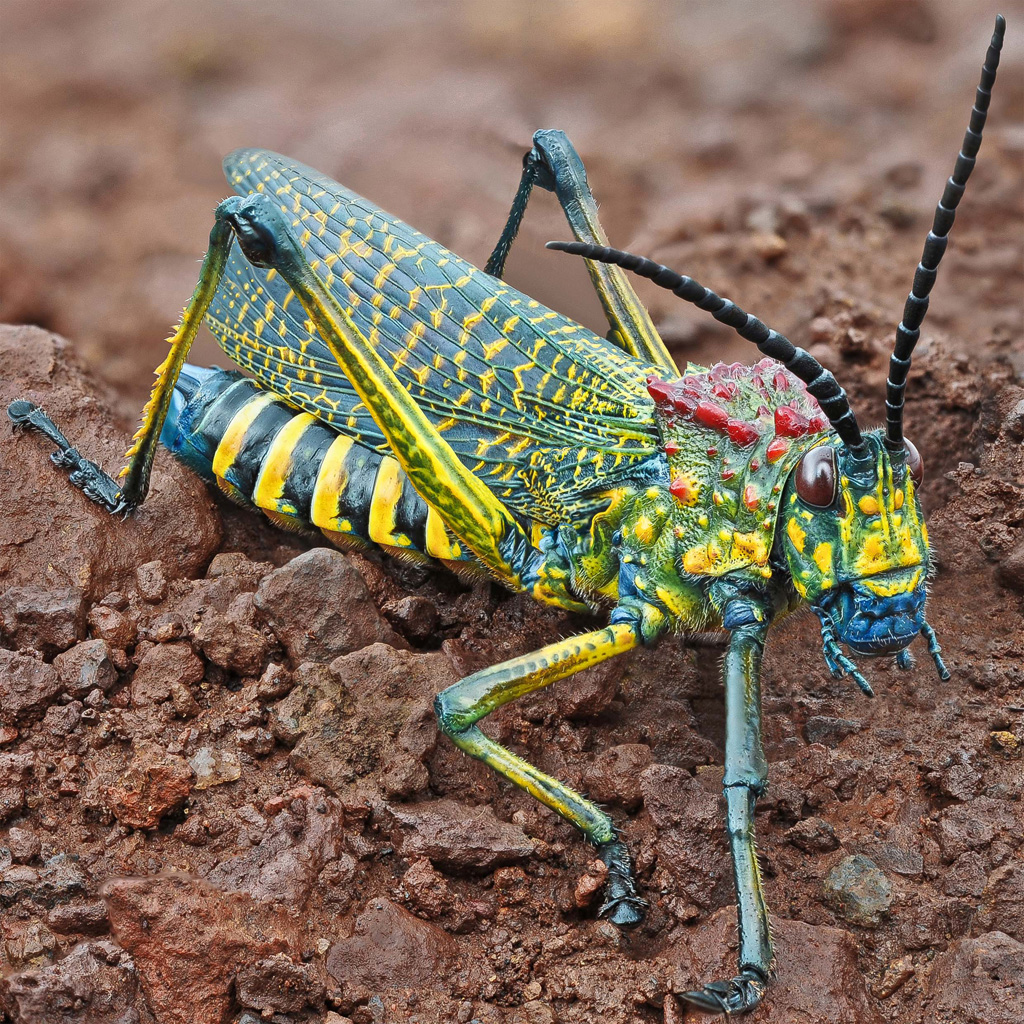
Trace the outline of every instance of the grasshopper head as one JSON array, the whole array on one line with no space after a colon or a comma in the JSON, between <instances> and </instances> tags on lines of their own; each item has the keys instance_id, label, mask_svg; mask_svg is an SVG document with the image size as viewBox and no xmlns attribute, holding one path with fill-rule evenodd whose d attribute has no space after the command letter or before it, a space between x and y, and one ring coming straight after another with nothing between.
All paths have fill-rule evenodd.
<instances>
[{"instance_id":1,"label":"grasshopper head","mask_svg":"<svg viewBox=\"0 0 1024 1024\"><path fill-rule=\"evenodd\" d=\"M819 613L832 621L836 638L856 654L873 655L898 652L909 645L925 626L924 612L929 561L928 537L917 494L923 479L923 463L916 449L906 441L904 459L892 459L878 431L864 434L865 451L854 454L834 437L808 451L795 467L784 489L780 541L795 588Z\"/></svg>"}]
</instances>

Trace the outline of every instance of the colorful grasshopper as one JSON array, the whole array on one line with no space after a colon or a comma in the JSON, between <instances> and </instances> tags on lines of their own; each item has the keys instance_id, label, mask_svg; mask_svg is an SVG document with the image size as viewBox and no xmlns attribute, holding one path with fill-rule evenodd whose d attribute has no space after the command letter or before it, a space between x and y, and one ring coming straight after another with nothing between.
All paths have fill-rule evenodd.
<instances>
[{"instance_id":1,"label":"colorful grasshopper","mask_svg":"<svg viewBox=\"0 0 1024 1024\"><path fill-rule=\"evenodd\" d=\"M909 645L921 633L943 679L949 678L924 613L930 558L918 496L923 463L902 431L904 392L911 357L956 209L979 148L1004 31L998 18L963 147L937 210L898 330L889 371L886 430L862 433L841 386L810 355L715 293L652 262L607 248L582 163L564 133L537 132L505 229L484 273L338 184L266 150L235 151L224 165L238 194L219 205L200 279L156 380L120 486L77 452L38 407L21 399L8 408L14 423L36 427L59 445L54 458L88 496L113 512L129 512L145 499L157 440L232 496L292 528L318 528L333 541L482 569L510 588L576 613L611 608L610 624L469 676L437 696L439 725L455 744L578 825L609 868L604 913L620 925L636 924L644 914L626 847L604 810L487 737L477 723L498 706L663 635L720 627L731 633L725 662L726 738L724 788L739 910L739 974L686 994L687 1001L709 1011L743 1014L759 1004L772 973L773 951L754 838L754 808L768 777L760 726L759 661L774 619L806 601L820 617L825 661L835 676L848 674L870 695L870 686L841 648L863 655L895 654L900 667L910 667ZM555 191L578 241L551 246L584 256L612 329L607 341L503 283L502 270L534 185ZM755 365L688 366L682 377L620 268L651 278L738 331L767 357ZM228 355L256 377L191 367L185 356L204 317Z\"/></svg>"}]
</instances>

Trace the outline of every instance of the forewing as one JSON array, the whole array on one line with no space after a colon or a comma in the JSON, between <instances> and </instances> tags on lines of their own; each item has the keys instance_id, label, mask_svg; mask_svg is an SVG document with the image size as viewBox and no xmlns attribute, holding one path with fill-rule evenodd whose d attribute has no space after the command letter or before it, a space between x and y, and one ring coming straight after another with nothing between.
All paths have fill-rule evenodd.
<instances>
[{"instance_id":1,"label":"forewing","mask_svg":"<svg viewBox=\"0 0 1024 1024\"><path fill-rule=\"evenodd\" d=\"M240 150L224 161L228 180L241 195L260 191L279 200L313 268L462 460L504 501L522 514L548 522L569 522L586 512L602 492L643 471L643 463L656 454L657 439L644 379L651 370L588 330L480 270L346 188L308 168L265 150ZM226 354L291 402L365 442L383 447L385 440L288 286L275 272L251 267L236 246L207 320Z\"/></svg>"}]
</instances>

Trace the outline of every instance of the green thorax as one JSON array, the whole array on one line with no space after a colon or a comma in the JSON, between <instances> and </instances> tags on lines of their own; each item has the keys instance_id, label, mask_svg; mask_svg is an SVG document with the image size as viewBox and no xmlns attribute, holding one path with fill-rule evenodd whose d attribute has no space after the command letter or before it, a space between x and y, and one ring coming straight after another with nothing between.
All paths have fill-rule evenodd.
<instances>
[{"instance_id":1,"label":"green thorax","mask_svg":"<svg viewBox=\"0 0 1024 1024\"><path fill-rule=\"evenodd\" d=\"M770 358L753 365L718 364L708 369L688 363L683 377L670 382L650 377L648 384L667 462L670 499L665 526L671 526L677 566L688 576L715 576L746 569L765 578L772 576L769 561L783 488L789 475L805 451L828 438L829 422L800 381ZM623 540L641 546L650 532L642 500L624 525Z\"/></svg>"}]
</instances>

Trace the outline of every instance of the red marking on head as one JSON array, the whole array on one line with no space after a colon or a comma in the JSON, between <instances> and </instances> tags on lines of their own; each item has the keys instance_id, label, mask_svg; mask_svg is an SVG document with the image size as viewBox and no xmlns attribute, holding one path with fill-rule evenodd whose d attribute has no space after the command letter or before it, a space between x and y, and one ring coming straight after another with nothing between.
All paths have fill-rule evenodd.
<instances>
[{"instance_id":1,"label":"red marking on head","mask_svg":"<svg viewBox=\"0 0 1024 1024\"><path fill-rule=\"evenodd\" d=\"M684 391L673 394L672 403L674 409L681 414L688 417L692 416L699 403L699 396L691 392Z\"/></svg>"},{"instance_id":2,"label":"red marking on head","mask_svg":"<svg viewBox=\"0 0 1024 1024\"><path fill-rule=\"evenodd\" d=\"M791 379L787 373L782 370L777 370L773 377L773 385L777 391L787 391L791 389L792 384Z\"/></svg>"},{"instance_id":3,"label":"red marking on head","mask_svg":"<svg viewBox=\"0 0 1024 1024\"><path fill-rule=\"evenodd\" d=\"M694 412L694 420L706 426L721 430L726 427L729 417L725 409L713 403L701 401L697 405Z\"/></svg>"},{"instance_id":4,"label":"red marking on head","mask_svg":"<svg viewBox=\"0 0 1024 1024\"><path fill-rule=\"evenodd\" d=\"M730 417L726 425L726 431L733 442L742 447L746 447L755 443L760 437L759 431L751 424Z\"/></svg>"},{"instance_id":5,"label":"red marking on head","mask_svg":"<svg viewBox=\"0 0 1024 1024\"><path fill-rule=\"evenodd\" d=\"M721 474L721 478L723 481L727 481L731 479L736 475L735 470L731 469L724 469Z\"/></svg>"},{"instance_id":6,"label":"red marking on head","mask_svg":"<svg viewBox=\"0 0 1024 1024\"><path fill-rule=\"evenodd\" d=\"M815 416L810 420L808 430L811 433L821 432L828 429L829 425L828 418L820 414Z\"/></svg>"},{"instance_id":7,"label":"red marking on head","mask_svg":"<svg viewBox=\"0 0 1024 1024\"><path fill-rule=\"evenodd\" d=\"M743 503L749 510L753 511L757 509L760 501L760 496L756 487L749 483L745 488L743 494Z\"/></svg>"},{"instance_id":8,"label":"red marking on head","mask_svg":"<svg viewBox=\"0 0 1024 1024\"><path fill-rule=\"evenodd\" d=\"M656 377L649 377L647 383L647 389L652 398L659 403L665 403L670 401L675 389L668 383Z\"/></svg>"},{"instance_id":9,"label":"red marking on head","mask_svg":"<svg viewBox=\"0 0 1024 1024\"><path fill-rule=\"evenodd\" d=\"M782 437L777 437L769 443L766 451L766 455L768 462L773 464L785 455L788 451L790 447L790 441Z\"/></svg>"},{"instance_id":10,"label":"red marking on head","mask_svg":"<svg viewBox=\"0 0 1024 1024\"><path fill-rule=\"evenodd\" d=\"M680 449L680 447L678 443L674 441L667 441L664 445L664 451L669 457L676 455Z\"/></svg>"},{"instance_id":11,"label":"red marking on head","mask_svg":"<svg viewBox=\"0 0 1024 1024\"><path fill-rule=\"evenodd\" d=\"M692 504L696 498L696 492L689 482L683 477L676 477L671 481L669 489L671 494L683 504Z\"/></svg>"},{"instance_id":12,"label":"red marking on head","mask_svg":"<svg viewBox=\"0 0 1024 1024\"><path fill-rule=\"evenodd\" d=\"M749 465L749 470L756 472L760 467L760 462L756 459L752 459Z\"/></svg>"},{"instance_id":13,"label":"red marking on head","mask_svg":"<svg viewBox=\"0 0 1024 1024\"><path fill-rule=\"evenodd\" d=\"M706 449L706 454L710 457L714 457L718 455L718 448L714 446L711 446Z\"/></svg>"},{"instance_id":14,"label":"red marking on head","mask_svg":"<svg viewBox=\"0 0 1024 1024\"><path fill-rule=\"evenodd\" d=\"M712 388L712 394L721 399L730 399L736 396L738 389L737 385L731 380L726 380L716 383Z\"/></svg>"},{"instance_id":15,"label":"red marking on head","mask_svg":"<svg viewBox=\"0 0 1024 1024\"><path fill-rule=\"evenodd\" d=\"M783 406L775 409L774 418L776 435L793 438L803 436L808 432L810 425L806 417L789 406Z\"/></svg>"}]
</instances>

